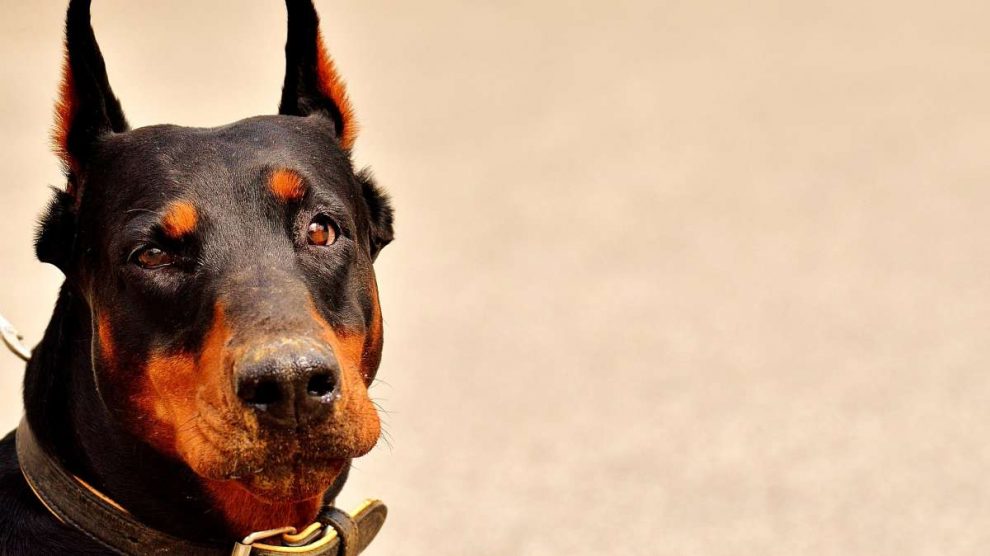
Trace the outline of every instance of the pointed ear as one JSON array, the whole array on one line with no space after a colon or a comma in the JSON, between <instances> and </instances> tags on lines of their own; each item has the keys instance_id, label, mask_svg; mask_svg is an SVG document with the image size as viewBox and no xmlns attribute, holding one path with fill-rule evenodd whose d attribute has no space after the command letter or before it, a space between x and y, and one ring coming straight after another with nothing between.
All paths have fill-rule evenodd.
<instances>
[{"instance_id":1,"label":"pointed ear","mask_svg":"<svg viewBox=\"0 0 990 556\"><path fill-rule=\"evenodd\" d=\"M344 83L337 72L334 62L326 51L319 28L319 19L311 0L286 0L288 15L288 33L286 45L286 72L279 111L282 115L307 116L313 114L323 115L333 122L338 140L341 146L348 151L352 148L357 135L357 125Z\"/></svg>"},{"instance_id":2,"label":"pointed ear","mask_svg":"<svg viewBox=\"0 0 990 556\"><path fill-rule=\"evenodd\" d=\"M93 146L99 138L108 134L125 131L129 128L119 103L108 82L104 61L90 23L90 0L71 0L67 12L65 38L65 56L59 98L56 105L55 124L52 137L55 150L61 159L70 179L69 192L74 194L73 176L84 166Z\"/></svg>"}]
</instances>

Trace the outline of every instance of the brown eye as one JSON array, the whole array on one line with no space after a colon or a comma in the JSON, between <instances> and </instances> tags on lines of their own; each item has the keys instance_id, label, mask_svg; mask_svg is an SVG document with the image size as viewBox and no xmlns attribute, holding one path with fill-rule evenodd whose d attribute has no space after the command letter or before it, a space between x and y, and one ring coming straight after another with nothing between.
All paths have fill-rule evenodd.
<instances>
[{"instance_id":1,"label":"brown eye","mask_svg":"<svg viewBox=\"0 0 990 556\"><path fill-rule=\"evenodd\" d=\"M333 244L337 238L337 232L334 224L329 218L324 215L319 215L309 224L307 232L307 237L309 245L324 246L328 246Z\"/></svg>"},{"instance_id":2,"label":"brown eye","mask_svg":"<svg viewBox=\"0 0 990 556\"><path fill-rule=\"evenodd\" d=\"M135 253L134 260L142 267L148 269L158 268L168 266L174 263L175 259L174 255L156 247L146 247Z\"/></svg>"}]
</instances>

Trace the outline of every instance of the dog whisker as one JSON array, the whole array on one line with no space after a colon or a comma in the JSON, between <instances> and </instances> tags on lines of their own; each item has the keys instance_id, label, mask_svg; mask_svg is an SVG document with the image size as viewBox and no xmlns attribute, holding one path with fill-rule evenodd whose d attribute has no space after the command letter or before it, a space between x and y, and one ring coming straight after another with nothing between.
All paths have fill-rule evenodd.
<instances>
[{"instance_id":1,"label":"dog whisker","mask_svg":"<svg viewBox=\"0 0 990 556\"><path fill-rule=\"evenodd\" d=\"M391 384L383 379L376 377L369 386L369 390L370 389L379 385L382 385L389 388L394 388Z\"/></svg>"}]
</instances>

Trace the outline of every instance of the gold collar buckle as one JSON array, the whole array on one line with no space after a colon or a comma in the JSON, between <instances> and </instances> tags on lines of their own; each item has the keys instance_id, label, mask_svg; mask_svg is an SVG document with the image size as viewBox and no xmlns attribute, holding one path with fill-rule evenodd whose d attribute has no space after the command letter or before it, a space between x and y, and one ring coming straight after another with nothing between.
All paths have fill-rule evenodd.
<instances>
[{"instance_id":1,"label":"gold collar buckle","mask_svg":"<svg viewBox=\"0 0 990 556\"><path fill-rule=\"evenodd\" d=\"M235 543L231 556L249 556L255 548L271 553L302 554L316 550L328 544L338 536L335 528L316 522L297 532L296 527L285 527L251 533L241 541ZM275 545L258 541L269 541L279 536L280 545Z\"/></svg>"}]
</instances>

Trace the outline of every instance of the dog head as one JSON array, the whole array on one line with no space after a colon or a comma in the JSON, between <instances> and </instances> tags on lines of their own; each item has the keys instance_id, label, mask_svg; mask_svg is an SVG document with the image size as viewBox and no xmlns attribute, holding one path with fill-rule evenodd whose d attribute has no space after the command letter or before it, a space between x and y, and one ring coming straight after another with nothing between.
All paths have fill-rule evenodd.
<instances>
[{"instance_id":1,"label":"dog head","mask_svg":"<svg viewBox=\"0 0 990 556\"><path fill-rule=\"evenodd\" d=\"M352 458L365 454L376 444L380 431L378 415L366 391L377 371L382 345L382 321L372 261L392 238L392 209L367 172L355 172L350 155L357 127L344 85L322 43L317 15L310 0L288 0L287 67L278 115L252 117L226 126L207 129L160 125L131 129L108 82L104 62L89 21L89 0L72 0L68 11L64 71L53 141L67 171L67 188L57 192L40 229L36 248L40 260L57 265L91 308L93 368L101 397L118 423L165 455L185 463L213 491L231 483L262 500L293 501L320 496Z\"/></svg>"}]
</instances>

